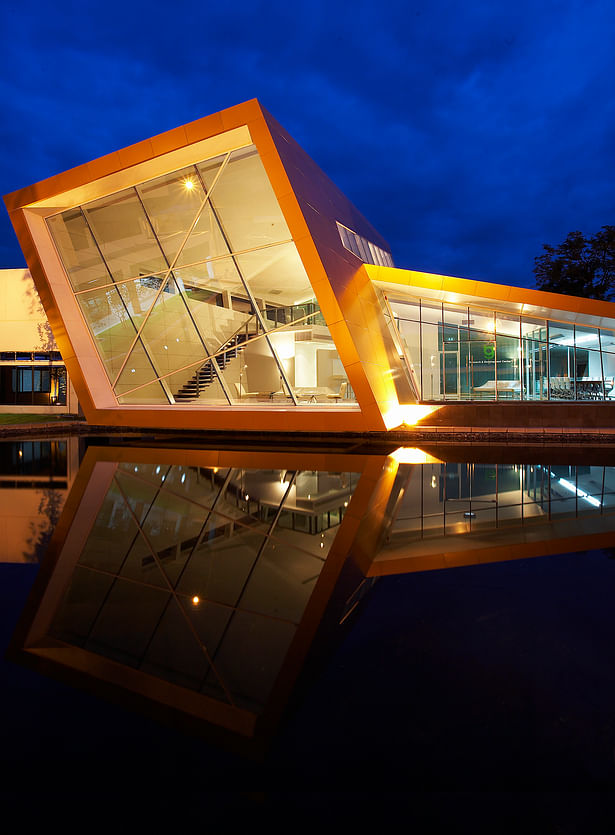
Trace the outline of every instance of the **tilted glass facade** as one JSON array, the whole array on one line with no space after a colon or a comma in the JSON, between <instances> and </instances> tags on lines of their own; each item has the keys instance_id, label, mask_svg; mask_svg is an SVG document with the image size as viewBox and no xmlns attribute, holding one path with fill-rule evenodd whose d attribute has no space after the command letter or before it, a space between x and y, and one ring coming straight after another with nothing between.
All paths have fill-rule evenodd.
<instances>
[{"instance_id":1,"label":"tilted glass facade","mask_svg":"<svg viewBox=\"0 0 615 835\"><path fill-rule=\"evenodd\" d=\"M279 205L255 147L248 145L48 217L46 222L119 404L169 404L354 405L354 395Z\"/></svg>"},{"instance_id":2,"label":"tilted glass facade","mask_svg":"<svg viewBox=\"0 0 615 835\"><path fill-rule=\"evenodd\" d=\"M615 330L527 316L501 311L411 297L401 294L387 299L385 307L391 324L399 334L407 363L422 401L476 400L579 401L615 399Z\"/></svg>"}]
</instances>

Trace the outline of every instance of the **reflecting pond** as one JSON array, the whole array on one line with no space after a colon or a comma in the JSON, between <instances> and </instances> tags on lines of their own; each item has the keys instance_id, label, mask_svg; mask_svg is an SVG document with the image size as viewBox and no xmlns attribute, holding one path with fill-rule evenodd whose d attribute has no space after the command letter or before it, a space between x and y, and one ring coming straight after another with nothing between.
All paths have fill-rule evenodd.
<instances>
[{"instance_id":1,"label":"reflecting pond","mask_svg":"<svg viewBox=\"0 0 615 835\"><path fill-rule=\"evenodd\" d=\"M322 729L327 728L325 759L351 756L355 764L376 754L399 757L398 735L408 758L400 773L435 780L436 763L459 760L469 725L484 754L500 735L497 757L508 781L519 757L527 764L539 738L547 760L536 780L562 768L561 745L571 757L563 761L575 780L582 773L592 786L612 778L615 721L610 707L614 686L611 601L615 589L615 457L608 450L442 448L392 450L387 453L168 448L82 441L75 438L0 444L0 512L4 562L42 563L18 625L7 624L8 658L37 671L31 687L43 687L40 673L99 694L121 705L118 721L133 734L138 722L128 710L138 709L163 725L180 728L194 741L165 745L208 745L259 755L274 767L278 779L281 762L300 772L314 757L310 736L323 742ZM580 745L561 711L567 710L594 739L594 754L573 748ZM583 673L593 707L586 712L568 677ZM542 709L540 689L574 704ZM538 725L560 731L554 749L544 745ZM515 728L526 739L526 757L508 735ZM559 737L575 737L571 753ZM389 712L391 725L373 713ZM439 729L450 726L446 746ZM289 761L293 750L304 766Z\"/></svg>"}]
</instances>

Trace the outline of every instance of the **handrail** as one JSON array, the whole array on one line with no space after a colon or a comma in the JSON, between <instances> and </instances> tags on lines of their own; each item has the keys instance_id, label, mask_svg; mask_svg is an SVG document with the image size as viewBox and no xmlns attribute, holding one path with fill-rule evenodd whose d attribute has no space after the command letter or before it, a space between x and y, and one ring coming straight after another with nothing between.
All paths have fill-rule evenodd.
<instances>
[{"instance_id":1,"label":"handrail","mask_svg":"<svg viewBox=\"0 0 615 835\"><path fill-rule=\"evenodd\" d=\"M194 367L200 367L224 353L225 348L221 348L215 352L179 368L134 387L133 389L123 392L121 396L126 396L155 382L161 381L178 373ZM269 334L282 332L302 322L317 314L311 313L297 320L292 323L273 330L264 332ZM245 346L263 338L265 334L260 334L251 339L247 339L242 345ZM239 333L249 322L244 322L231 336L229 336L227 342Z\"/></svg>"}]
</instances>

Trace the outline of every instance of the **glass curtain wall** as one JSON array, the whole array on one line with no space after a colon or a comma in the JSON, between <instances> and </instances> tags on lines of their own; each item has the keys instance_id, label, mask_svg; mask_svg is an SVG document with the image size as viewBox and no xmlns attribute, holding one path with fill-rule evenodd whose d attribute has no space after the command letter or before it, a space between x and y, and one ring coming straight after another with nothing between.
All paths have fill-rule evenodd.
<instances>
[{"instance_id":1,"label":"glass curtain wall","mask_svg":"<svg viewBox=\"0 0 615 835\"><path fill-rule=\"evenodd\" d=\"M463 400L603 400L615 398L615 330L605 329L510 314L497 311L416 299L387 299L422 399L426 401Z\"/></svg>"},{"instance_id":2,"label":"glass curtain wall","mask_svg":"<svg viewBox=\"0 0 615 835\"><path fill-rule=\"evenodd\" d=\"M119 403L142 404L323 404L350 405L355 401L342 364L256 149L251 145L168 174L47 218L47 223L74 292Z\"/></svg>"}]
</instances>

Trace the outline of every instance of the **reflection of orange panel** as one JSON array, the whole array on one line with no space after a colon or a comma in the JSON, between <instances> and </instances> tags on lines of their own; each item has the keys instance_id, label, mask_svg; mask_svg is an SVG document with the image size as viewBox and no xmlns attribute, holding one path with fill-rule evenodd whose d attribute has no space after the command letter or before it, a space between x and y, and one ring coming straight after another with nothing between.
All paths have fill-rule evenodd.
<instances>
[{"instance_id":1,"label":"reflection of orange panel","mask_svg":"<svg viewBox=\"0 0 615 835\"><path fill-rule=\"evenodd\" d=\"M411 547L408 548L408 553L402 556L391 556L382 551L366 570L367 576L386 576L419 571L427 571L546 556L611 547L613 542L613 531L608 532L584 533L579 536L572 536L565 538L549 539L536 542L516 543L479 549L469 546L467 550L452 551L442 551L430 554L413 555ZM358 535L360 541L362 534L361 529Z\"/></svg>"}]
</instances>

